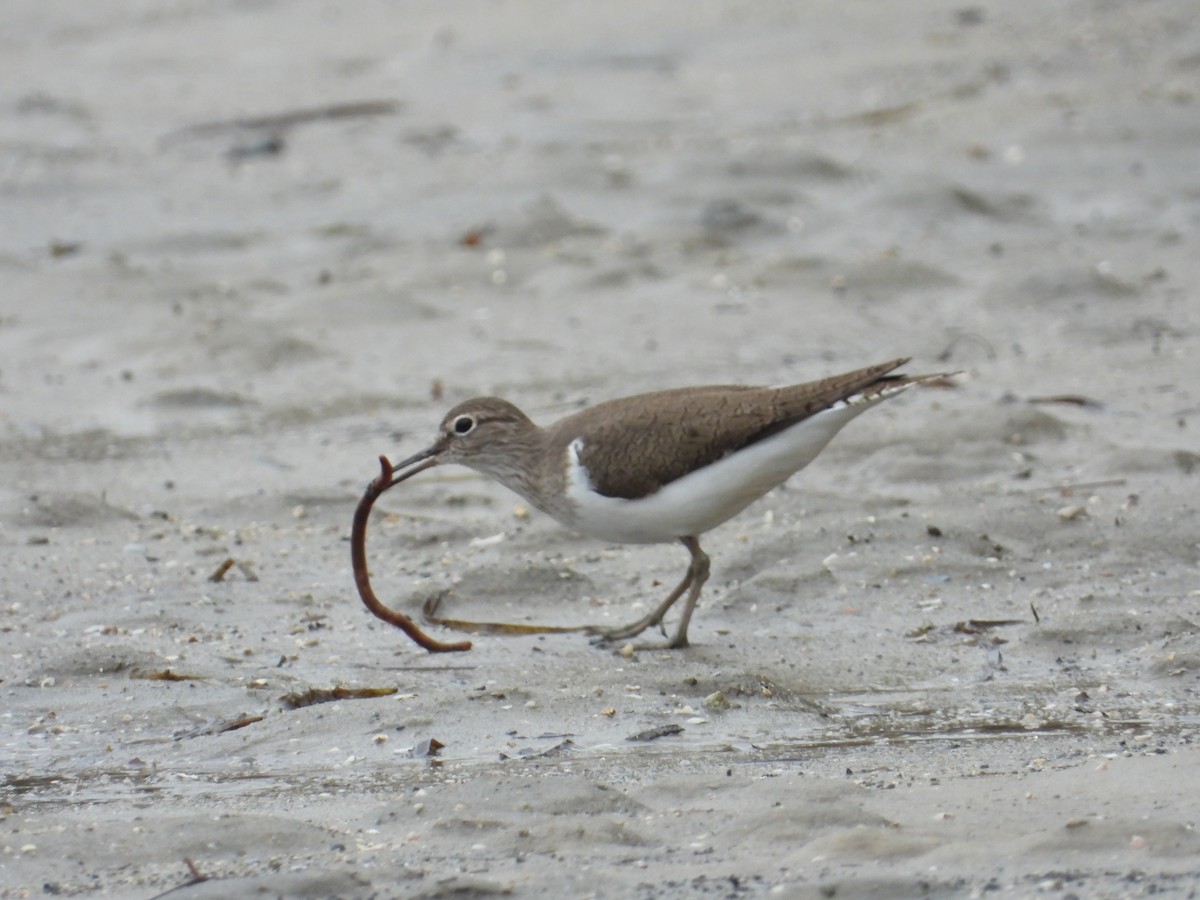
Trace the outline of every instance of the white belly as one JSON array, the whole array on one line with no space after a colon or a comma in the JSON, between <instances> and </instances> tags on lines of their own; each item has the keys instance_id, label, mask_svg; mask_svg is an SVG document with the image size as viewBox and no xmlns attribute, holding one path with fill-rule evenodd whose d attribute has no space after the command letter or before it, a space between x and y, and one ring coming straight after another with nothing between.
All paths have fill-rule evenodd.
<instances>
[{"instance_id":1,"label":"white belly","mask_svg":"<svg viewBox=\"0 0 1200 900\"><path fill-rule=\"evenodd\" d=\"M570 445L567 493L571 512L561 517L566 525L589 536L618 543L660 543L688 536L698 536L725 522L813 460L843 426L875 403L858 401L850 405L840 404L810 417L774 435L674 481L648 497L633 500L603 496L593 492L587 471L579 462L580 438Z\"/></svg>"}]
</instances>

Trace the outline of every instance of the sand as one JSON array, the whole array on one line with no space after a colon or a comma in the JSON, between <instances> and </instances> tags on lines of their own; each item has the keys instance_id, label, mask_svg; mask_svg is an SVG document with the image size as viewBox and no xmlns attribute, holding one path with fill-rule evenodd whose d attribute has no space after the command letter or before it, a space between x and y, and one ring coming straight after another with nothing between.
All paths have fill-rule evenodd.
<instances>
[{"instance_id":1,"label":"sand","mask_svg":"<svg viewBox=\"0 0 1200 900\"><path fill-rule=\"evenodd\" d=\"M0 896L227 897L739 897L1194 896L1200 881L1200 513L1199 281L1200 24L1192 0L1139 3L614 3L8 2L0 35L0 738ZM353 591L348 540L351 513L382 452L396 460L426 446L449 405L478 393L505 395L542 421L621 394L700 382L797 382L904 355L913 371L962 370L953 388L913 390L856 420L809 469L703 540L714 566L685 651L620 654L574 634L476 637L470 653L430 656L366 612ZM687 565L680 546L613 547L572 534L466 470L434 469L382 498L368 544L378 593L411 615L439 591L452 617L559 625L626 622L656 603ZM337 688L391 691L291 709L284 696Z\"/></svg>"}]
</instances>

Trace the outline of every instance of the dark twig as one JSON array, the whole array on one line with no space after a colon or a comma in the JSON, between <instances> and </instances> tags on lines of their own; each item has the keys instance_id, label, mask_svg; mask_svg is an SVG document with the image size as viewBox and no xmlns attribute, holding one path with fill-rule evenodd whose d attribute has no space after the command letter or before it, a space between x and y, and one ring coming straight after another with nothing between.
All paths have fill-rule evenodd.
<instances>
[{"instance_id":1,"label":"dark twig","mask_svg":"<svg viewBox=\"0 0 1200 900\"><path fill-rule=\"evenodd\" d=\"M393 480L393 467L386 457L380 456L381 474L368 485L354 514L351 538L352 564L356 584L361 598L370 612L380 619L401 629L418 645L430 652L452 652L469 650L472 645L470 641L447 643L438 641L425 634L412 620L384 605L376 596L370 584L365 551L366 530L370 512L377 498L401 479ZM407 474L415 474L415 469Z\"/></svg>"},{"instance_id":2,"label":"dark twig","mask_svg":"<svg viewBox=\"0 0 1200 900\"><path fill-rule=\"evenodd\" d=\"M185 857L183 861L188 868L193 879L192 884L203 882L208 880L208 876L204 875L190 858Z\"/></svg>"},{"instance_id":3,"label":"dark twig","mask_svg":"<svg viewBox=\"0 0 1200 900\"><path fill-rule=\"evenodd\" d=\"M221 563L213 573L209 576L208 580L215 583L223 581L225 576L228 572L235 564L234 558L227 558Z\"/></svg>"}]
</instances>

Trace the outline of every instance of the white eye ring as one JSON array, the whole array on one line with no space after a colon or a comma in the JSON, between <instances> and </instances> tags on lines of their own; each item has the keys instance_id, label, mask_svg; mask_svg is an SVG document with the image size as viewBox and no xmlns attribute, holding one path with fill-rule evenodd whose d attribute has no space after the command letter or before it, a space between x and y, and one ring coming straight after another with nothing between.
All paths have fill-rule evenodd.
<instances>
[{"instance_id":1,"label":"white eye ring","mask_svg":"<svg viewBox=\"0 0 1200 900\"><path fill-rule=\"evenodd\" d=\"M452 425L453 432L458 435L466 435L475 428L476 422L472 416L464 414L456 418Z\"/></svg>"}]
</instances>

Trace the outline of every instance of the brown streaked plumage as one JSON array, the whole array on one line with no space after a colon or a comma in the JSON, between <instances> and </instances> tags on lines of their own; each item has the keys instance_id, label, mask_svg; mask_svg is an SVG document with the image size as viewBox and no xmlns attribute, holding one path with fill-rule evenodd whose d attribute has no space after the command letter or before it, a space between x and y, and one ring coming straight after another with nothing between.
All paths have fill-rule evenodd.
<instances>
[{"instance_id":1,"label":"brown streaked plumage","mask_svg":"<svg viewBox=\"0 0 1200 900\"><path fill-rule=\"evenodd\" d=\"M889 374L908 361L900 359L812 382L784 387L729 385L681 388L602 402L541 429L510 402L490 396L464 401L445 414L436 443L396 466L401 481L405 469L448 463L463 464L500 482L561 523L584 534L615 542L648 543L680 540L692 557L685 578L653 612L623 628L590 627L601 640L626 639L661 623L667 611L688 590L680 623L664 647L686 647L688 623L709 570L709 559L699 547L698 536L728 519L810 462L840 428L863 411L910 386L942 375L909 376Z\"/></svg>"}]
</instances>

